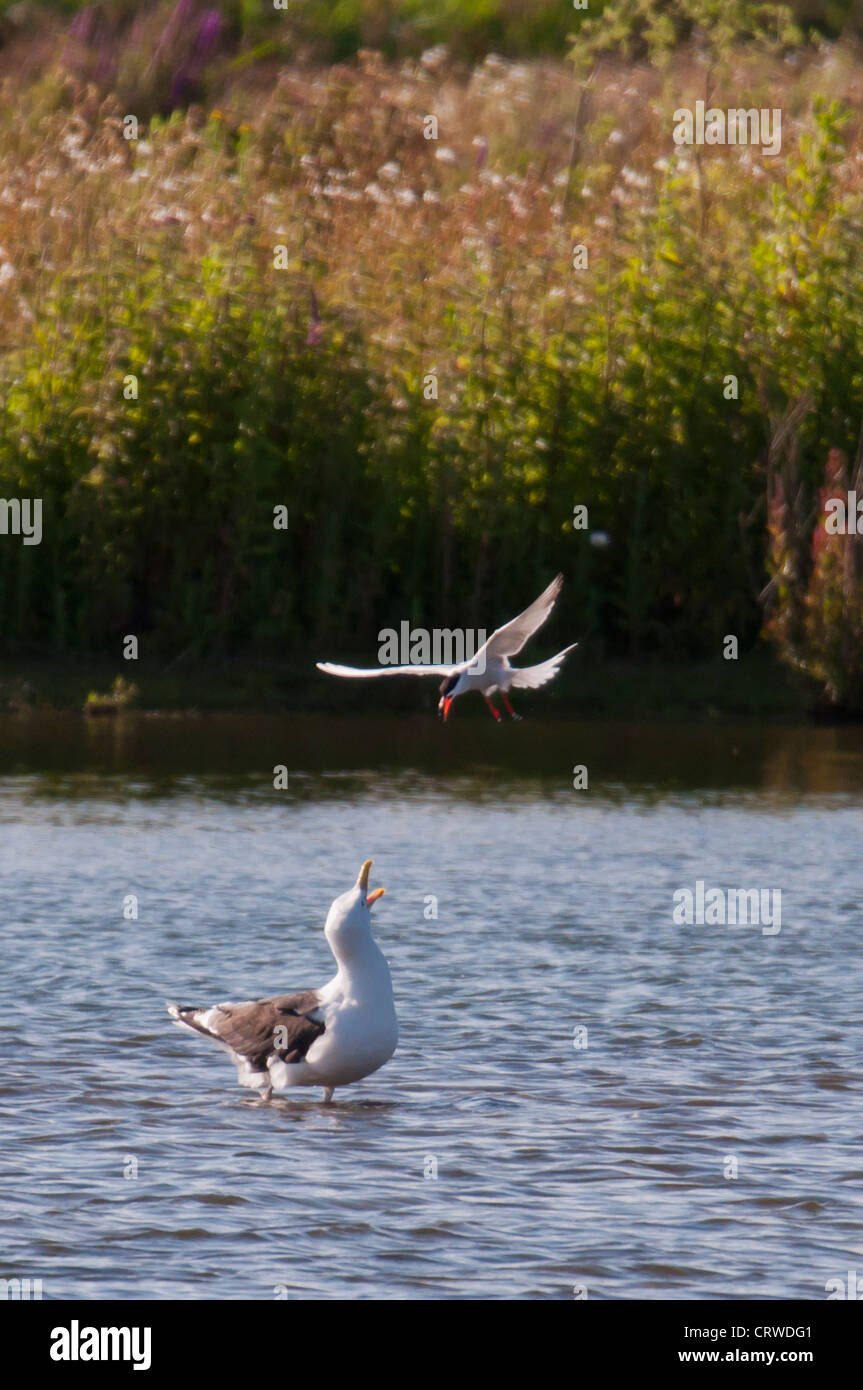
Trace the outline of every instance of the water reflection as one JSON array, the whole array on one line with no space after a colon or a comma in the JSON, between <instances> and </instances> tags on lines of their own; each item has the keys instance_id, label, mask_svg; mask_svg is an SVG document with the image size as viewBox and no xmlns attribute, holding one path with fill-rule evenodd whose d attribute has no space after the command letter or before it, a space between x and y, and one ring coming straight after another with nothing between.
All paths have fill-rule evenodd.
<instances>
[{"instance_id":1,"label":"water reflection","mask_svg":"<svg viewBox=\"0 0 863 1390\"><path fill-rule=\"evenodd\" d=\"M287 767L292 795L321 797L381 794L395 774L400 795L407 794L412 776L427 789L428 779L468 778L461 795L481 797L492 787L499 795L532 782L540 794L572 791L575 766L587 768L588 790L611 798L632 793L752 790L788 798L863 792L863 728L794 726L532 722L500 726L473 719L452 720L446 727L434 719L351 719L307 716L152 716L130 713L108 720L88 720L72 714L30 714L0 717L0 777L42 773L41 791L54 795L143 795L184 790L184 779L206 776L211 794L272 793L274 767Z\"/></svg>"}]
</instances>

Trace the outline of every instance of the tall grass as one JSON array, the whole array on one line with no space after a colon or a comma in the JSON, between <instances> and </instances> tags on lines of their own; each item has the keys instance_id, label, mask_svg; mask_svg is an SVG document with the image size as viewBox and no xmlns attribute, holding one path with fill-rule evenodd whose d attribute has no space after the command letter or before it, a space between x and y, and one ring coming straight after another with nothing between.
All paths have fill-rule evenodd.
<instances>
[{"instance_id":1,"label":"tall grass","mask_svg":"<svg viewBox=\"0 0 863 1390\"><path fill-rule=\"evenodd\" d=\"M131 631L165 654L310 648L371 653L376 631L397 619L474 626L516 610L560 568L567 574L562 627L622 652L688 656L718 653L725 633L759 641L759 594L769 573L764 483L776 423L806 389L815 403L800 426L796 458L800 487L815 497L831 447L853 456L863 410L860 75L851 47L769 59L728 52L708 70L685 50L656 67L606 61L580 83L567 65L487 59L469 72L437 52L392 66L375 54L329 69L292 65L225 76L218 102L151 116L137 141L122 137L129 105L81 76L74 53L2 85L0 115L0 495L44 498L44 541L37 548L0 536L0 605L4 651L105 651ZM678 149L671 140L673 110L706 95L716 105L782 107L784 142L776 160L744 148ZM576 503L612 542L601 548L571 525ZM289 531L273 529L273 507L289 507ZM575 245L588 247L588 269L572 269ZM427 114L439 118L438 140L423 138ZM728 377L739 380L739 399L726 399Z\"/></svg>"}]
</instances>

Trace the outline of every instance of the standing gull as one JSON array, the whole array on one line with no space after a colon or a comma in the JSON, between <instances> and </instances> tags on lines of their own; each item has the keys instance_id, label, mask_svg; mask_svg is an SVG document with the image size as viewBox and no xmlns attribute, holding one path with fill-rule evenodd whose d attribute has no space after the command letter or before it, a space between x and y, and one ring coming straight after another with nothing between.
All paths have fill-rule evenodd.
<instances>
[{"instance_id":1,"label":"standing gull","mask_svg":"<svg viewBox=\"0 0 863 1390\"><path fill-rule=\"evenodd\" d=\"M565 657L578 645L572 644L540 664L521 668L512 667L508 658L520 652L529 639L548 618L562 587L563 577L559 573L538 598L521 614L496 630L472 658L455 666L422 664L358 668L319 662L316 667L327 674L350 678L371 678L395 675L435 675L444 677L440 687L439 711L446 722L454 699L472 690L481 691L496 722L501 716L490 697L498 691L512 719L519 718L508 699L508 692L513 688L536 689L555 678Z\"/></svg>"},{"instance_id":2,"label":"standing gull","mask_svg":"<svg viewBox=\"0 0 863 1390\"><path fill-rule=\"evenodd\" d=\"M364 861L355 886L333 901L323 930L338 967L337 974L323 988L241 1003L229 1002L202 1009L167 1003L168 1012L178 1025L209 1038L223 1046L237 1066L240 1084L260 1090L264 1099L269 1099L273 1091L295 1086L323 1086L325 1102L331 1100L334 1089L359 1080L380 1068L393 1055L399 1038L389 967L371 934L371 906L385 891L382 887L367 892L372 859Z\"/></svg>"}]
</instances>

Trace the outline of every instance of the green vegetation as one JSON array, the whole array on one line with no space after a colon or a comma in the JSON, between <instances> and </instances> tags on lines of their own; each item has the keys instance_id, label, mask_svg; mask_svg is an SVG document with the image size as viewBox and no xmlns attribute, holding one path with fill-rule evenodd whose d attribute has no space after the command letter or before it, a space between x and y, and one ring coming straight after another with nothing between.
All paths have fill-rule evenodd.
<instances>
[{"instance_id":1,"label":"green vegetation","mask_svg":"<svg viewBox=\"0 0 863 1390\"><path fill-rule=\"evenodd\" d=\"M134 666L135 686L131 700L117 707L109 693L118 676L116 659L68 657L62 661L17 659L0 665L0 711L26 714L61 710L86 711L89 691L99 707L116 714L131 706L136 717L147 717L146 711L207 714L228 710L245 713L308 712L325 715L421 717L435 720L438 692L434 681L338 682L315 671L310 657L279 660L245 658L165 666L143 659ZM543 689L542 696L530 700L513 698L530 724L565 717L711 721L778 719L795 723L807 717L806 689L787 677L764 648L737 661L686 662L613 660L597 661L595 652L575 653L567 663L567 676ZM492 723L483 702L478 698L459 702L458 719Z\"/></svg>"},{"instance_id":2,"label":"green vegetation","mask_svg":"<svg viewBox=\"0 0 863 1390\"><path fill-rule=\"evenodd\" d=\"M806 507L807 490L801 488L793 454L774 474L770 502L770 556L772 571L769 631L787 664L819 682L824 707L849 712L863 711L863 526L855 502L863 503L863 431L853 467L839 450L830 450L823 488L814 507Z\"/></svg>"},{"instance_id":3,"label":"green vegetation","mask_svg":"<svg viewBox=\"0 0 863 1390\"><path fill-rule=\"evenodd\" d=\"M415 55L444 42L458 58L472 62L492 51L508 57L564 56L569 36L600 19L604 47L639 58L690 38L694 29L725 32L734 39L783 35L790 15L801 31L813 31L831 36L863 33L863 10L858 0L791 0L781 5L765 0L603 0L592 0L581 10L569 0L287 0L285 9L277 9L270 0L91 0L0 0L0 21L9 33L85 13L100 30L100 39L126 31L154 14L162 33L177 12L214 11L222 17L227 44L232 52L260 54L265 47L284 56L308 56L328 62L353 58L360 49L377 49L391 60Z\"/></svg>"},{"instance_id":4,"label":"green vegetation","mask_svg":"<svg viewBox=\"0 0 863 1390\"><path fill-rule=\"evenodd\" d=\"M112 683L110 693L104 694L90 690L84 703L83 713L91 717L116 714L130 707L135 701L139 693L136 685L121 676L116 676Z\"/></svg>"},{"instance_id":5,"label":"green vegetation","mask_svg":"<svg viewBox=\"0 0 863 1390\"><path fill-rule=\"evenodd\" d=\"M852 48L797 46L777 8L678 0L678 29L637 28L642 0L609 0L607 30L586 29L576 65L488 58L470 69L439 52L393 64L373 52L331 69L242 46L259 21L248 7L221 6L227 25L202 49L202 8L189 4L169 47L153 48L153 33L183 7L142 11L139 30L91 30L28 65L13 35L0 91L0 497L43 498L43 543L0 535L0 651L13 659L116 653L129 632L160 662L375 654L377 630L403 619L422 626L478 625L516 612L561 568L567 577L557 628L610 658L714 661L731 633L746 653L761 644L761 591L781 603L787 559L766 506L778 470L792 468L798 504L810 522L829 453L853 460L863 414L863 157L858 70ZM701 99L720 107L781 107L783 150L772 160L755 148L675 146L672 113ZM814 573L810 525L794 583L828 638L837 603ZM651 63L602 56L614 20ZM859 696L837 686L825 656L793 660L844 702ZM476 3L458 13L515 21L544 7ZM720 12L704 47L681 46L693 15ZM304 16L364 14L375 7L305 4ZM770 14L761 40L738 47L756 10ZM787 647L791 638L769 608L770 635ZM589 531L572 529L575 506L588 507ZM141 121L138 140L123 138L130 113ZM273 527L276 507L289 509L288 530ZM574 269L574 247L586 247L588 265Z\"/></svg>"}]
</instances>

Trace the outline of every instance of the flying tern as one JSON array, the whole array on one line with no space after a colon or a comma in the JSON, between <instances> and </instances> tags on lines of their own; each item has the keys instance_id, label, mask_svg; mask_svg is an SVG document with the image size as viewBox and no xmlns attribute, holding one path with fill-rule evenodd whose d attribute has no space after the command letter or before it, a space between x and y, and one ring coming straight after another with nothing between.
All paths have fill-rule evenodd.
<instances>
[{"instance_id":1,"label":"flying tern","mask_svg":"<svg viewBox=\"0 0 863 1390\"><path fill-rule=\"evenodd\" d=\"M562 587L563 576L559 574L536 600L518 616L496 630L471 658L457 665L414 664L361 668L318 662L316 667L325 673L346 678L370 678L399 675L425 675L442 676L438 709L446 721L455 698L473 690L480 691L496 721L500 720L501 714L490 697L499 691L507 711L513 719L519 718L508 699L510 689L536 689L556 677L564 658L579 644L575 642L541 664L524 668L513 668L508 659L520 652L529 639L548 618Z\"/></svg>"}]
</instances>

